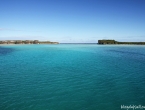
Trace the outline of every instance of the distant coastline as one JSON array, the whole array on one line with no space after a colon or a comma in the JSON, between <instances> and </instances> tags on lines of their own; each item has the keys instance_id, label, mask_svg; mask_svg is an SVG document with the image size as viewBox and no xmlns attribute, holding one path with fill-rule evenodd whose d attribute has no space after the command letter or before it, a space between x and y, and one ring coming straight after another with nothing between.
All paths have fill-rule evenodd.
<instances>
[{"instance_id":1,"label":"distant coastline","mask_svg":"<svg viewBox=\"0 0 145 110\"><path fill-rule=\"evenodd\" d=\"M98 44L104 45L111 44L121 44L134 45L145 45L145 42L120 42L113 40L98 40Z\"/></svg>"},{"instance_id":2,"label":"distant coastline","mask_svg":"<svg viewBox=\"0 0 145 110\"><path fill-rule=\"evenodd\" d=\"M2 40L4 41L0 41L0 44L59 44L59 42L43 41L35 40Z\"/></svg>"},{"instance_id":3,"label":"distant coastline","mask_svg":"<svg viewBox=\"0 0 145 110\"><path fill-rule=\"evenodd\" d=\"M120 45L118 44L125 45L123 44L128 45L145 45L145 42L120 42L113 40L98 40L98 44L97 42L95 43L62 43L56 42L46 41L32 40L1 40L0 43L0 45L8 45L23 44L91 44L106 45L110 45L108 44L115 45Z\"/></svg>"}]
</instances>

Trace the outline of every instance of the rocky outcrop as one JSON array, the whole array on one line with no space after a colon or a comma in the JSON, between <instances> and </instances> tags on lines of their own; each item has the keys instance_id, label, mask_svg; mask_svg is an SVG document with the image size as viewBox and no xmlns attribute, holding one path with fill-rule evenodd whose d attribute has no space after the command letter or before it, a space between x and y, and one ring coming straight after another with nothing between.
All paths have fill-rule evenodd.
<instances>
[{"instance_id":1,"label":"rocky outcrop","mask_svg":"<svg viewBox=\"0 0 145 110\"><path fill-rule=\"evenodd\" d=\"M98 44L128 44L132 45L130 44L135 45L145 45L145 42L120 42L113 40L98 40Z\"/></svg>"}]
</instances>

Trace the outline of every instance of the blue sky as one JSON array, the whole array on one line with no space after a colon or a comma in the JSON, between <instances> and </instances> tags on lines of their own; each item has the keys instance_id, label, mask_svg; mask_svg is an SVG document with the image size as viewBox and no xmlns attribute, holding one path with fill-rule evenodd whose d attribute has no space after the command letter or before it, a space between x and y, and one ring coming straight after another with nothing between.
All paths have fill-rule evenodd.
<instances>
[{"instance_id":1,"label":"blue sky","mask_svg":"<svg viewBox=\"0 0 145 110\"><path fill-rule=\"evenodd\" d=\"M28 39L33 40L37 39L40 40L46 40L62 42L71 42L78 43L76 42L87 43L85 42L92 43L96 43L100 39L114 39L118 41L145 41L145 0L0 0L0 40L14 39L15 40L19 39L26 40Z\"/></svg>"}]
</instances>

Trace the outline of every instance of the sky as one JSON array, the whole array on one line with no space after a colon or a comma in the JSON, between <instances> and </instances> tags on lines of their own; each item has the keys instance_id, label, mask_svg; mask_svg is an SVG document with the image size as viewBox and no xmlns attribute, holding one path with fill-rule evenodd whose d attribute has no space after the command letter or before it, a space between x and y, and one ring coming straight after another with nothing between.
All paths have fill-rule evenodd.
<instances>
[{"instance_id":1,"label":"sky","mask_svg":"<svg viewBox=\"0 0 145 110\"><path fill-rule=\"evenodd\" d=\"M113 39L119 41L145 41L145 0L0 0L0 40L40 40L57 41L61 43L97 43L99 39Z\"/></svg>"}]
</instances>

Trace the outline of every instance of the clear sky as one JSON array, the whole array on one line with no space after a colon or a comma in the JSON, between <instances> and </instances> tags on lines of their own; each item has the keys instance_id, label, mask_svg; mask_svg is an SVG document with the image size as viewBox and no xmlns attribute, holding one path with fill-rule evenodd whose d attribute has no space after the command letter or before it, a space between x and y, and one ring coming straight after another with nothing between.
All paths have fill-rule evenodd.
<instances>
[{"instance_id":1,"label":"clear sky","mask_svg":"<svg viewBox=\"0 0 145 110\"><path fill-rule=\"evenodd\" d=\"M145 41L145 0L0 0L0 40L5 40L9 39L16 40L30 40L36 40L34 39L42 40L46 40L62 42L67 42L96 43L100 39L114 39L118 41Z\"/></svg>"}]
</instances>

